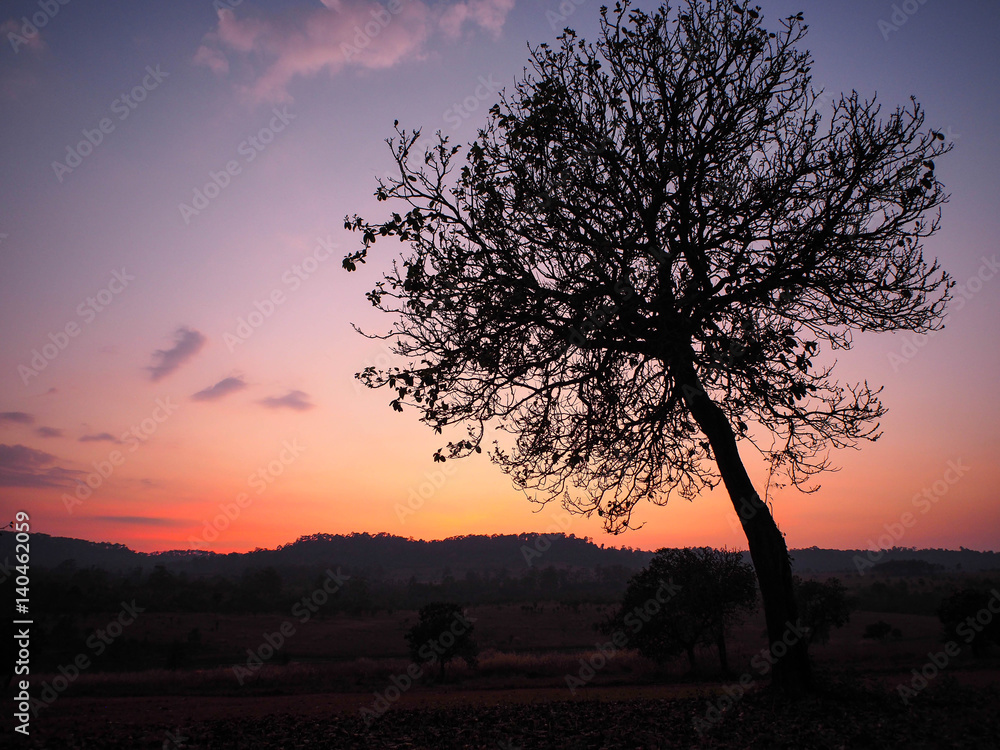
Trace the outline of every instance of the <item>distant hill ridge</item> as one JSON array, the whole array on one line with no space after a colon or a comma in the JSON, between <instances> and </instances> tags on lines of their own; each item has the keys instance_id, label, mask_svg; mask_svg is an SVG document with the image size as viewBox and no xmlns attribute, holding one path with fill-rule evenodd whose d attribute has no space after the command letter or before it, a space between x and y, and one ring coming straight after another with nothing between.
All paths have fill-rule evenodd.
<instances>
[{"instance_id":1,"label":"distant hill ridge","mask_svg":"<svg viewBox=\"0 0 1000 750\"><path fill-rule=\"evenodd\" d=\"M32 565L52 568L71 560L79 567L96 567L108 570L151 569L157 564L198 575L237 573L248 567L302 568L335 564L370 570L375 575L394 578L414 576L425 580L439 577L446 569L455 575L471 570L522 570L528 566L584 568L619 566L638 570L647 564L654 552L626 547L616 548L595 544L591 539L562 534L470 535L427 541L391 535L358 532L346 535L313 534L273 549L260 548L244 553L219 553L195 550L175 550L151 553L137 552L121 544L83 540L36 533L31 538ZM1000 570L1000 554L992 551L896 548L876 554L865 550L840 550L812 548L791 550L796 573L833 573L858 572L858 560L864 561L864 572L874 571L869 563L877 563L886 573L899 572L907 567L882 564L903 561L922 561L944 572ZM13 555L14 535L0 535L0 563ZM916 566L914 570L931 570L927 567Z\"/></svg>"}]
</instances>

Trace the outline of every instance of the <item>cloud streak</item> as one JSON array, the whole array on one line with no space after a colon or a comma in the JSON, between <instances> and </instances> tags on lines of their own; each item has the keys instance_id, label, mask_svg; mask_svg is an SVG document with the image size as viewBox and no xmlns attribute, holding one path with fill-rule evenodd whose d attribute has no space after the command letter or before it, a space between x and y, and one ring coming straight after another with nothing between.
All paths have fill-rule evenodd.
<instances>
[{"instance_id":1,"label":"cloud streak","mask_svg":"<svg viewBox=\"0 0 1000 750\"><path fill-rule=\"evenodd\" d=\"M468 29L482 29L495 37L499 34L515 0L462 0L429 4L420 0L392 0L386 4L371 0L323 0L326 7L288 11L269 17L238 17L232 10L219 9L217 29L205 36L193 59L194 64L206 66L217 75L226 76L237 71L246 82L239 84L241 93L253 103L291 101L288 86L296 77L311 77L323 73L334 76L347 68L386 69L408 59L419 59L426 55L429 40L438 32L450 40L459 37Z\"/></svg>"},{"instance_id":2,"label":"cloud streak","mask_svg":"<svg viewBox=\"0 0 1000 750\"><path fill-rule=\"evenodd\" d=\"M12 411L10 412L0 412L0 421L22 424L32 424L34 421L34 417L30 414L18 411Z\"/></svg>"},{"instance_id":3,"label":"cloud streak","mask_svg":"<svg viewBox=\"0 0 1000 750\"><path fill-rule=\"evenodd\" d=\"M120 441L113 435L107 432L103 432L101 433L84 435L79 438L77 442L106 442L119 443Z\"/></svg>"},{"instance_id":4,"label":"cloud streak","mask_svg":"<svg viewBox=\"0 0 1000 750\"><path fill-rule=\"evenodd\" d=\"M61 487L75 484L75 478L85 472L50 465L57 460L54 455L19 444L15 445L0 444L0 487Z\"/></svg>"},{"instance_id":5,"label":"cloud streak","mask_svg":"<svg viewBox=\"0 0 1000 750\"><path fill-rule=\"evenodd\" d=\"M41 426L36 429L36 434L44 438L56 438L63 437L63 430L46 426Z\"/></svg>"},{"instance_id":6,"label":"cloud streak","mask_svg":"<svg viewBox=\"0 0 1000 750\"><path fill-rule=\"evenodd\" d=\"M268 408L275 409L287 408L297 411L305 411L314 408L315 405L310 402L308 393L298 390L291 390L286 395L279 397L270 397L260 400L258 403Z\"/></svg>"},{"instance_id":7,"label":"cloud streak","mask_svg":"<svg viewBox=\"0 0 1000 750\"><path fill-rule=\"evenodd\" d=\"M196 393L191 396L192 400L197 401L216 401L229 394L245 389L247 386L246 382L240 377L227 377L214 385L204 389Z\"/></svg>"},{"instance_id":8,"label":"cloud streak","mask_svg":"<svg viewBox=\"0 0 1000 750\"><path fill-rule=\"evenodd\" d=\"M198 331L185 327L179 327L175 333L175 345L169 349L156 350L152 355L154 362L148 369L154 382L158 381L170 374L198 353L203 347L206 341L205 336Z\"/></svg>"},{"instance_id":9,"label":"cloud streak","mask_svg":"<svg viewBox=\"0 0 1000 750\"><path fill-rule=\"evenodd\" d=\"M189 526L190 522L185 520L157 517L125 516L118 516L111 515L107 516L94 516L93 519L99 521L104 522L146 526L169 527L180 527Z\"/></svg>"}]
</instances>

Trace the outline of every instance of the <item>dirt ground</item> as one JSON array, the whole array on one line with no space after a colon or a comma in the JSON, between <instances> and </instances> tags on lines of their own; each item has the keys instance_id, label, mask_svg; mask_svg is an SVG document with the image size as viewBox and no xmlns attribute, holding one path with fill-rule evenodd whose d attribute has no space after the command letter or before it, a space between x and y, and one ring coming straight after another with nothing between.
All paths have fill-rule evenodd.
<instances>
[{"instance_id":1,"label":"dirt ground","mask_svg":"<svg viewBox=\"0 0 1000 750\"><path fill-rule=\"evenodd\" d=\"M753 690L725 707L741 672L766 641L761 617L752 617L732 634L729 652L735 675L722 679L713 651L700 652L700 670L692 674L683 658L657 672L635 654L620 653L573 694L564 681L604 638L592 627L603 611L597 607L568 608L551 605L529 611L517 606L472 609L479 642L490 650L478 673L453 664L445 683L418 683L394 694L389 676L402 674L408 663L402 637L414 614L401 612L364 618L316 618L289 638L291 664L266 664L266 679L238 686L229 663L207 668L141 673L87 673L32 721L33 733L27 745L11 734L11 715L5 710L0 747L135 749L363 747L408 748L526 748L831 747L1000 747L1000 731L988 716L1000 716L1000 659L975 660L965 653L934 676L918 711L898 698L897 685L908 684L932 652L941 651L940 624L935 617L855 612L848 626L833 632L830 643L811 649L822 680L833 683L845 678L854 686L845 697L789 709L768 703L767 691ZM224 617L168 614L145 617L134 637L161 642L199 628L205 653L216 659L235 658L281 624L275 616ZM799 744L777 739L745 707L760 704L793 736L808 724L815 739ZM738 728L736 734L692 733L692 723L715 706L727 708L718 724ZM885 619L904 633L900 641L880 644L861 638L866 624ZM921 745L911 733L919 730L928 737L948 725L956 727L955 742ZM843 732L853 732L854 744L837 743ZM836 726L823 718L840 712L845 716ZM854 698L855 690L874 690L873 697ZM369 729L365 711L380 714ZM389 697L383 716L376 697ZM761 675L754 675L754 687L766 685ZM865 744L882 733L880 744Z\"/></svg>"}]
</instances>

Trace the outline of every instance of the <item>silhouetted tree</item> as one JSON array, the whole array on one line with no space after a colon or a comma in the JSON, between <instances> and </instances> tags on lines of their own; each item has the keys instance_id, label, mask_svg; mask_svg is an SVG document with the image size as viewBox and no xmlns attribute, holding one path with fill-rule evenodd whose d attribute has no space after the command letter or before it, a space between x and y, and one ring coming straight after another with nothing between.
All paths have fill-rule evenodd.
<instances>
[{"instance_id":1,"label":"silhouetted tree","mask_svg":"<svg viewBox=\"0 0 1000 750\"><path fill-rule=\"evenodd\" d=\"M354 614L363 614L373 609L372 596L368 580L361 576L354 576L346 582L337 594L339 604L343 607L344 611Z\"/></svg>"},{"instance_id":2,"label":"silhouetted tree","mask_svg":"<svg viewBox=\"0 0 1000 750\"><path fill-rule=\"evenodd\" d=\"M601 11L601 38L588 45L567 28L556 49L543 44L532 53L531 71L495 106L457 173L459 148L442 135L421 155L414 152L420 132L401 130L389 141L400 174L379 182L376 196L408 207L380 223L347 216L346 227L363 233L363 247L344 258L345 269L355 270L378 237L397 237L411 249L367 295L373 305L397 317L387 335L402 364L357 374L367 386L393 389L392 409L413 406L435 431L462 424L469 432L434 454L435 461L480 452L487 424L516 436L510 445L496 444L490 457L539 503L558 498L582 513L598 512L612 533L628 527L633 507L643 498L664 505L673 492L689 499L723 481L744 528L761 589L769 638L775 643L798 618L785 539L744 468L738 443L763 437L764 455L800 489L827 466L827 450L874 438L884 410L875 388L837 383L823 349L850 349L854 331L930 331L940 326L949 278L922 255L922 241L938 229L937 209L945 200L933 160L950 149L941 133L924 129L924 114L916 102L888 113L853 92L821 106L811 85L809 52L796 49L806 30L799 13L768 33L757 10L730 2L689 0L677 10L635 11L627 1ZM807 649L800 639L773 668L774 682L794 688L809 682Z\"/></svg>"},{"instance_id":3,"label":"silhouetted tree","mask_svg":"<svg viewBox=\"0 0 1000 750\"><path fill-rule=\"evenodd\" d=\"M884 643L890 639L895 640L899 640L902 636L901 630L882 620L866 625L862 638L874 640Z\"/></svg>"},{"instance_id":4,"label":"silhouetted tree","mask_svg":"<svg viewBox=\"0 0 1000 750\"><path fill-rule=\"evenodd\" d=\"M603 633L611 635L617 631L624 634L630 647L635 648L644 656L660 663L682 652L686 652L692 672L696 668L695 647L702 644L717 646L722 672L729 672L725 641L728 630L756 604L757 592L753 568L743 562L740 552L707 548L660 549L648 566L630 579L620 607L602 626Z\"/></svg>"},{"instance_id":5,"label":"silhouetted tree","mask_svg":"<svg viewBox=\"0 0 1000 750\"><path fill-rule=\"evenodd\" d=\"M854 608L854 602L839 579L831 578L826 581L804 580L795 575L794 584L801 622L808 630L807 643L828 643L831 629L843 627L849 622L851 612Z\"/></svg>"},{"instance_id":6,"label":"silhouetted tree","mask_svg":"<svg viewBox=\"0 0 1000 750\"><path fill-rule=\"evenodd\" d=\"M991 592L973 588L966 588L952 594L942 602L938 610L938 616L944 627L945 638L955 640L962 645L971 644L973 653L977 657L984 656L988 651L990 642L1000 645L1000 617L997 613L997 609L1000 605L1000 593L995 589Z\"/></svg>"},{"instance_id":7,"label":"silhouetted tree","mask_svg":"<svg viewBox=\"0 0 1000 750\"><path fill-rule=\"evenodd\" d=\"M167 596L171 594L176 586L176 577L163 565L157 564L149 575L147 582L147 586L158 596Z\"/></svg>"},{"instance_id":8,"label":"silhouetted tree","mask_svg":"<svg viewBox=\"0 0 1000 750\"><path fill-rule=\"evenodd\" d=\"M444 677L446 664L454 658L462 658L468 666L475 667L478 662L478 645L472 637L473 625L461 606L453 603L435 602L420 608L418 615L418 622L405 634L411 658L418 663L433 663L437 661L439 665L439 679Z\"/></svg>"},{"instance_id":9,"label":"silhouetted tree","mask_svg":"<svg viewBox=\"0 0 1000 750\"><path fill-rule=\"evenodd\" d=\"M713 550L708 560L712 567L712 574L706 585L706 594L715 613L711 625L711 630L719 657L721 669L725 673L729 672L728 658L726 648L726 637L730 628L744 619L754 608L757 602L757 582L753 567L743 561L741 552L723 550Z\"/></svg>"}]
</instances>

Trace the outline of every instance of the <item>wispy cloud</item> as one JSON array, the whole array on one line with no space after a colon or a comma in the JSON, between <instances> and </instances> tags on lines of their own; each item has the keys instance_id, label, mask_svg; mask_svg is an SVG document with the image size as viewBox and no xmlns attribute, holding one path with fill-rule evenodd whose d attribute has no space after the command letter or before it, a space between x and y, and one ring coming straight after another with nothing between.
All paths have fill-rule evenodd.
<instances>
[{"instance_id":1,"label":"wispy cloud","mask_svg":"<svg viewBox=\"0 0 1000 750\"><path fill-rule=\"evenodd\" d=\"M305 411L314 408L315 405L310 402L308 393L298 390L291 390L286 395L279 397L270 397L263 399L258 402L265 407L275 409L286 408L298 411Z\"/></svg>"},{"instance_id":2,"label":"wispy cloud","mask_svg":"<svg viewBox=\"0 0 1000 750\"><path fill-rule=\"evenodd\" d=\"M57 459L54 455L19 444L15 445L0 444L0 486L9 487L60 487L74 484L75 477L86 472L67 469L52 465Z\"/></svg>"},{"instance_id":3,"label":"wispy cloud","mask_svg":"<svg viewBox=\"0 0 1000 750\"><path fill-rule=\"evenodd\" d=\"M199 401L215 401L227 395L241 390L247 387L246 382L240 377L227 377L214 385L204 389L196 393L191 396L192 400Z\"/></svg>"},{"instance_id":4,"label":"wispy cloud","mask_svg":"<svg viewBox=\"0 0 1000 750\"><path fill-rule=\"evenodd\" d=\"M48 438L57 438L63 436L63 430L45 426L41 426L36 429L36 433L41 437Z\"/></svg>"},{"instance_id":5,"label":"wispy cloud","mask_svg":"<svg viewBox=\"0 0 1000 750\"><path fill-rule=\"evenodd\" d=\"M80 442L108 442L119 443L120 441L113 435L107 432L102 432L100 433L84 435L77 440Z\"/></svg>"},{"instance_id":6,"label":"wispy cloud","mask_svg":"<svg viewBox=\"0 0 1000 750\"><path fill-rule=\"evenodd\" d=\"M34 417L30 414L18 411L12 411L8 412L0 412L0 421L17 423L22 424L32 424L34 421Z\"/></svg>"},{"instance_id":7,"label":"wispy cloud","mask_svg":"<svg viewBox=\"0 0 1000 750\"><path fill-rule=\"evenodd\" d=\"M243 94L253 102L278 102L291 100L287 87L295 77L314 76L323 72L333 77L349 66L372 69L388 68L408 59L418 59L426 54L428 40L439 30L447 38L459 37L467 28L482 29L497 36L516 0L460 0L429 4L420 0L404 0L386 5L375 0L324 0L325 7L289 10L272 16L238 17L233 10L219 9L217 29L206 36L192 60L223 77L238 69L244 81L239 84Z\"/></svg>"},{"instance_id":8,"label":"wispy cloud","mask_svg":"<svg viewBox=\"0 0 1000 750\"><path fill-rule=\"evenodd\" d=\"M178 519L159 517L125 516L112 516L97 516L91 517L95 520L103 522L116 523L134 525L168 527L181 527L190 525L189 521Z\"/></svg>"},{"instance_id":9,"label":"wispy cloud","mask_svg":"<svg viewBox=\"0 0 1000 750\"><path fill-rule=\"evenodd\" d=\"M152 381L158 381L170 374L198 353L203 347L206 341L205 336L198 331L185 327L180 327L175 333L175 345L169 349L156 350L152 355L154 364L147 368L150 372Z\"/></svg>"},{"instance_id":10,"label":"wispy cloud","mask_svg":"<svg viewBox=\"0 0 1000 750\"><path fill-rule=\"evenodd\" d=\"M494 37L498 36L502 29L507 15L515 4L515 0L468 0L464 2L459 2L446 6L441 16L440 25L445 34L451 37L457 37L463 32L467 24L476 27L489 31Z\"/></svg>"}]
</instances>

